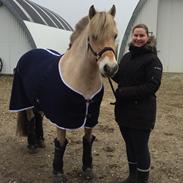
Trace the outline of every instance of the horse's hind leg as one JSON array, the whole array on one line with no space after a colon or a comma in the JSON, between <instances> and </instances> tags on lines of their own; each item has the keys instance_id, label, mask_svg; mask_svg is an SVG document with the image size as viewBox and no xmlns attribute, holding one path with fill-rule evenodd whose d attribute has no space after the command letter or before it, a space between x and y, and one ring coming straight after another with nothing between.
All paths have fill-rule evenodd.
<instances>
[{"instance_id":1,"label":"horse's hind leg","mask_svg":"<svg viewBox=\"0 0 183 183\"><path fill-rule=\"evenodd\" d=\"M92 145L95 139L95 137L96 136L92 135L92 128L85 128L85 134L83 138L83 153L82 160L83 164L82 168L83 172L83 175L85 179L92 179L94 175L93 174L92 167L93 169L92 160Z\"/></svg>"},{"instance_id":2,"label":"horse's hind leg","mask_svg":"<svg viewBox=\"0 0 183 183\"><path fill-rule=\"evenodd\" d=\"M43 128L43 113L39 111L35 110L34 109L34 113L36 121L35 126L36 139L37 143L36 141L38 147L43 148L45 147L44 139Z\"/></svg>"},{"instance_id":3,"label":"horse's hind leg","mask_svg":"<svg viewBox=\"0 0 183 183\"><path fill-rule=\"evenodd\" d=\"M66 138L66 131L61 129L57 128L57 138L54 140L55 148L53 163L53 171L54 179L54 183L64 183L66 181L63 170L63 162L64 154L66 147L66 146L68 143L68 142Z\"/></svg>"},{"instance_id":4,"label":"horse's hind leg","mask_svg":"<svg viewBox=\"0 0 183 183\"><path fill-rule=\"evenodd\" d=\"M27 123L27 135L28 147L29 153L36 153L37 151L36 138L35 127L36 121L34 113L32 109L28 109L30 110L26 110Z\"/></svg>"}]
</instances>

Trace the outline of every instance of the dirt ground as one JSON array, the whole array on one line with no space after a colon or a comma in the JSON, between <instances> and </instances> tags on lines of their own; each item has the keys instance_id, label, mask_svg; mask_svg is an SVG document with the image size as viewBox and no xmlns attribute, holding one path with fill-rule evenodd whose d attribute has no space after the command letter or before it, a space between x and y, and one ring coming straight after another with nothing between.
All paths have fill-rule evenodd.
<instances>
[{"instance_id":1,"label":"dirt ground","mask_svg":"<svg viewBox=\"0 0 183 183\"><path fill-rule=\"evenodd\" d=\"M150 183L183 183L183 74L164 74L161 87L157 94L158 98L158 109L156 126L152 133L150 140L150 146L152 166L151 165ZM46 148L41 150L36 154L30 155L27 151L25 138L19 138L15 135L16 127L16 114L8 112L8 106L12 82L12 76L0 76L0 183L52 183L52 177L53 141L56 134L53 126L44 119L44 124ZM93 160L95 176L94 180L89 182L98 183L111 183L116 180L125 178L127 175L127 163L124 143L120 135L119 130L114 120L113 107L115 107L109 104L115 100L108 82L104 79L105 91L104 98L101 107L101 111L98 126L94 129L94 133L97 139L94 143L93 150ZM68 132L69 145L68 144L64 159L65 164L64 169L69 183L86 183L79 175L81 170L82 143L83 129Z\"/></svg>"}]
</instances>

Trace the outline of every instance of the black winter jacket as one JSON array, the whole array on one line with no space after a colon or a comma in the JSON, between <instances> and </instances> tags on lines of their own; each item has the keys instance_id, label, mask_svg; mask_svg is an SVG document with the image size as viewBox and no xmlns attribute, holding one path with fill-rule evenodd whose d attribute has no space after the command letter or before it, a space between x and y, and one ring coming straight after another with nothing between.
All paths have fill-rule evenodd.
<instances>
[{"instance_id":1,"label":"black winter jacket","mask_svg":"<svg viewBox=\"0 0 183 183\"><path fill-rule=\"evenodd\" d=\"M156 48L150 44L146 44L145 46L141 47L135 47L131 44L129 48L129 52L125 54L121 60L119 65L119 69L117 73L114 77L113 80L118 83L118 87L116 91L115 117L115 119L120 126L122 126L139 129L153 129L154 127L156 115L156 97L155 93L159 88L161 83L162 71L162 65L159 59L156 54Z\"/></svg>"}]
</instances>

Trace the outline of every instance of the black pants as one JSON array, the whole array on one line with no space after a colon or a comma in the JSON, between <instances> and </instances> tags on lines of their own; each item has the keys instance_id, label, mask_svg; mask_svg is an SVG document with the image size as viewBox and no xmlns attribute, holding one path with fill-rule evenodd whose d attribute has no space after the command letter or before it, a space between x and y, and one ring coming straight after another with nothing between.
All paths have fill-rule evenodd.
<instances>
[{"instance_id":1,"label":"black pants","mask_svg":"<svg viewBox=\"0 0 183 183\"><path fill-rule=\"evenodd\" d=\"M123 137L126 145L126 149L128 161L130 163L136 163L137 169L140 170L148 171L150 167L150 156L148 144L150 134L151 130L146 130L136 129L124 127L120 127L120 130Z\"/></svg>"}]
</instances>

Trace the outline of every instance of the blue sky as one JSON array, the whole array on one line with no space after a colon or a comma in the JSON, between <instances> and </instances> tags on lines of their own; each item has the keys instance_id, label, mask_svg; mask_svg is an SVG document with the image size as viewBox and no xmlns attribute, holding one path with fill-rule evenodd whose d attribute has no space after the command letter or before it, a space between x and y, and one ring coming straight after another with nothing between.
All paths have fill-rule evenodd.
<instances>
[{"instance_id":1,"label":"blue sky","mask_svg":"<svg viewBox=\"0 0 183 183\"><path fill-rule=\"evenodd\" d=\"M48 8L54 11L63 17L72 27L84 16L86 16L91 5L94 5L97 10L108 10L113 6L111 5L115 4L117 12L116 13L116 19L115 17L118 27L119 31L119 35L120 37L123 35L130 18L133 12L133 11L137 4L139 0L31 0L36 3Z\"/></svg>"}]
</instances>

